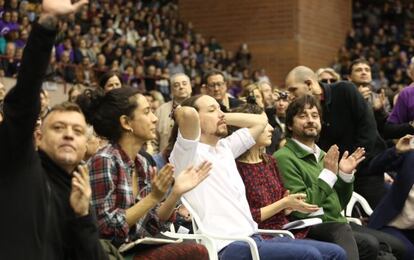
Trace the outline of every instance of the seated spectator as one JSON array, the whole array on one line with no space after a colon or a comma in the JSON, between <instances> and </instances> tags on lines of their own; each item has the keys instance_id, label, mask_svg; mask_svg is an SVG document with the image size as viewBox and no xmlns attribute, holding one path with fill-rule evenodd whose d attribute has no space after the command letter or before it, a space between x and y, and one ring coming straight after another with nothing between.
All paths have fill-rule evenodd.
<instances>
[{"instance_id":1,"label":"seated spectator","mask_svg":"<svg viewBox=\"0 0 414 260\"><path fill-rule=\"evenodd\" d=\"M411 228L414 224L411 211L413 204L412 198L414 179L412 174L413 164L414 148L410 144L414 138L412 135L408 135L400 139L394 147L390 148L372 160L370 167L377 167L385 171L389 171L393 170L397 171L396 178L390 190L374 211L369 220L368 226L372 228L377 229L392 235L404 242L407 252L403 259L414 259L414 239Z\"/></svg>"},{"instance_id":2,"label":"seated spectator","mask_svg":"<svg viewBox=\"0 0 414 260\"><path fill-rule=\"evenodd\" d=\"M264 100L261 90L260 92L260 87L255 83L245 86L240 96L240 99L242 99L246 101L253 100L254 100L257 105L263 109L264 107Z\"/></svg>"},{"instance_id":3,"label":"seated spectator","mask_svg":"<svg viewBox=\"0 0 414 260\"><path fill-rule=\"evenodd\" d=\"M289 106L286 113L286 128L289 138L285 146L274 154L282 174L284 186L293 193L306 193L306 202L318 205L322 210L318 215L323 220L322 224L310 227L308 237L323 241L336 243L345 249L349 259L377 259L380 251L380 243L387 244L397 258L401 259L405 252L402 242L385 233L354 224L347 224L347 220L341 213L348 203L353 191L354 171L358 164L365 159L365 152L363 148L358 148L351 154L346 150L340 159L338 146L334 145L325 153L315 143L321 131L321 109L318 101L313 96L305 95L294 100ZM292 211L292 217L299 219L306 218L310 215Z\"/></svg>"},{"instance_id":4,"label":"seated spectator","mask_svg":"<svg viewBox=\"0 0 414 260\"><path fill-rule=\"evenodd\" d=\"M71 102L76 102L77 97L83 93L85 89L84 85L78 84L71 87L68 92L68 101Z\"/></svg>"},{"instance_id":5,"label":"seated spectator","mask_svg":"<svg viewBox=\"0 0 414 260\"><path fill-rule=\"evenodd\" d=\"M309 204L305 202L306 194L291 194L283 186L282 180L280 176L276 161L273 157L263 152L266 146L270 145L272 136L273 128L269 123L256 141L256 144L243 154L236 158L236 164L245 186L247 199L249 203L251 213L255 221L260 229L282 229L283 225L287 224L289 221L287 217L292 210L304 213L311 213L318 210L318 206ZM231 112L258 114L262 114L264 110L255 104L248 103L239 107ZM306 237L307 229L294 232L296 238L302 238Z\"/></svg>"},{"instance_id":6,"label":"seated spectator","mask_svg":"<svg viewBox=\"0 0 414 260\"><path fill-rule=\"evenodd\" d=\"M220 106L223 111L227 111L238 106L243 102L235 98L230 97L227 91L227 80L224 75L221 71L213 70L206 74L204 78L205 85L203 87L206 94L216 99Z\"/></svg>"},{"instance_id":7,"label":"seated spectator","mask_svg":"<svg viewBox=\"0 0 414 260\"><path fill-rule=\"evenodd\" d=\"M80 96L77 101L85 112L86 118L94 127L97 134L107 139L110 143L91 158L88 163L91 178L92 194L92 206L98 218L100 236L111 241L117 247L124 243L144 237L159 235L161 231L168 230L174 215L174 209L181 195L192 189L207 177L212 165L204 162L196 167L188 167L176 178L172 187L174 169L169 163L161 169L159 173L153 172L146 158L138 153L144 143L155 138L155 126L157 119L151 111L149 104L146 100L136 89L126 87L112 90L103 95L100 91ZM163 245L157 247L158 260L169 251L169 259L181 259L185 257L198 257L202 259L207 259L207 251L202 245L196 244L185 243L181 244ZM145 258L146 250L139 250L132 254ZM167 191L171 188L171 192L166 196Z\"/></svg>"},{"instance_id":8,"label":"seated spectator","mask_svg":"<svg viewBox=\"0 0 414 260\"><path fill-rule=\"evenodd\" d=\"M99 87L106 93L114 89L121 88L122 86L122 81L121 77L117 72L111 71L106 73L100 78L99 83Z\"/></svg>"},{"instance_id":9,"label":"seated spectator","mask_svg":"<svg viewBox=\"0 0 414 260\"><path fill-rule=\"evenodd\" d=\"M289 104L289 94L285 92L275 89L273 93L274 103L273 107L266 109L265 112L268 118L270 124L274 129L272 136L272 143L266 147L266 151L268 154L272 154L279 149L284 146L286 142L285 135L286 131L285 126L285 122L286 110Z\"/></svg>"},{"instance_id":10,"label":"seated spectator","mask_svg":"<svg viewBox=\"0 0 414 260\"><path fill-rule=\"evenodd\" d=\"M340 75L337 73L331 68L321 68L316 71L317 78L318 76L318 81L324 83L329 84L334 83L340 80L341 80Z\"/></svg>"},{"instance_id":11,"label":"seated spectator","mask_svg":"<svg viewBox=\"0 0 414 260\"><path fill-rule=\"evenodd\" d=\"M5 55L6 57L1 59L0 63L0 67L4 72L4 76L9 77L16 77L16 76L18 69L18 64L21 62L18 60L16 60L16 47L14 43L12 42L8 42L6 46L6 51Z\"/></svg>"},{"instance_id":12,"label":"seated spectator","mask_svg":"<svg viewBox=\"0 0 414 260\"><path fill-rule=\"evenodd\" d=\"M344 251L336 245L322 242L302 240L295 240L277 237L267 240L257 233L257 223L253 220L246 197L244 185L236 166L234 159L242 154L253 146L267 124L266 116L262 115L235 113L223 113L218 102L213 98L207 95L199 95L187 98L175 112L175 118L178 125L176 129L178 135L169 160L174 166L177 172L188 167L188 165L197 164L207 159L213 163L211 173L203 183L184 195L186 199L199 216L204 226L209 232L223 236L250 236L257 244L260 257L265 260L276 259L346 259ZM215 240L220 259L224 260L231 259L248 259L251 255L249 247L245 242L222 240ZM241 128L227 137L227 124Z\"/></svg>"},{"instance_id":13,"label":"seated spectator","mask_svg":"<svg viewBox=\"0 0 414 260\"><path fill-rule=\"evenodd\" d=\"M86 56L82 58L82 63L76 66L75 71L76 82L80 84L82 84L86 86L92 86L92 85L95 81L96 83L94 70L92 68L93 64L91 64L90 59L90 58Z\"/></svg>"},{"instance_id":14,"label":"seated spectator","mask_svg":"<svg viewBox=\"0 0 414 260\"><path fill-rule=\"evenodd\" d=\"M270 83L267 81L260 81L256 84L258 85L263 96L263 97L265 108L272 108L274 104L273 105L274 100L272 95L273 95L272 87Z\"/></svg>"},{"instance_id":15,"label":"seated spectator","mask_svg":"<svg viewBox=\"0 0 414 260\"><path fill-rule=\"evenodd\" d=\"M4 99L6 94L6 90L4 84L0 82L0 103L2 103Z\"/></svg>"}]
</instances>

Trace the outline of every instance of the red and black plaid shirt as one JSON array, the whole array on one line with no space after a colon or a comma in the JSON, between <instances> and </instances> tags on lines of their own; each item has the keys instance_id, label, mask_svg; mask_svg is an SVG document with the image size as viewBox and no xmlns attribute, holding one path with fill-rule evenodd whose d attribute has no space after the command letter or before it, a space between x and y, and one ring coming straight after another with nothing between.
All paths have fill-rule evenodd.
<instances>
[{"instance_id":1,"label":"red and black plaid shirt","mask_svg":"<svg viewBox=\"0 0 414 260\"><path fill-rule=\"evenodd\" d=\"M115 245L119 245L127 241L134 240L138 238L149 236L154 236L163 230L167 230L171 223L167 222L161 222L156 213L156 208L152 209L131 228L127 224L125 211L151 192L151 178L150 173L151 167L146 159L142 156L138 154L134 161L131 160L118 144L109 144L101 150L88 161L89 172L92 191L92 207L95 211L98 221L100 236L103 238L112 240ZM135 168L138 178L138 195L134 199L132 188L132 175Z\"/></svg>"}]
</instances>

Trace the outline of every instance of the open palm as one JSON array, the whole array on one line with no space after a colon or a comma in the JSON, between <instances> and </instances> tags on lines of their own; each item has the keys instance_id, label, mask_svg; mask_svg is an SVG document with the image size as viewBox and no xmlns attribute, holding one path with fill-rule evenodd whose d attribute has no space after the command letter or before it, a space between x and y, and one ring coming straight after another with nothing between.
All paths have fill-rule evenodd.
<instances>
[{"instance_id":1,"label":"open palm","mask_svg":"<svg viewBox=\"0 0 414 260\"><path fill-rule=\"evenodd\" d=\"M181 195L189 191L195 187L200 183L206 178L207 178L212 167L212 163L205 161L202 163L197 167L195 167L191 166L181 172L178 176L175 181L174 188L174 190L176 193Z\"/></svg>"},{"instance_id":2,"label":"open palm","mask_svg":"<svg viewBox=\"0 0 414 260\"><path fill-rule=\"evenodd\" d=\"M349 174L350 174L355 170L359 163L365 159L365 152L364 148L362 148L358 147L355 151L355 152L350 155L349 155L348 151L345 151L339 163L339 170L344 173Z\"/></svg>"},{"instance_id":3,"label":"open palm","mask_svg":"<svg viewBox=\"0 0 414 260\"><path fill-rule=\"evenodd\" d=\"M65 15L76 12L84 5L88 3L88 0L84 0L78 1L72 4L72 0L43 0L42 2L42 6L43 12L49 14L59 16Z\"/></svg>"}]
</instances>

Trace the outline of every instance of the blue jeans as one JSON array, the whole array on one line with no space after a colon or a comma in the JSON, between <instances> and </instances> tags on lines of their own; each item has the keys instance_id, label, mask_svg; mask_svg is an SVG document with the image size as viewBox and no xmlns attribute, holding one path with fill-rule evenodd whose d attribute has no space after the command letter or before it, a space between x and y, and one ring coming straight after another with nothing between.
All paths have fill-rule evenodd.
<instances>
[{"instance_id":1,"label":"blue jeans","mask_svg":"<svg viewBox=\"0 0 414 260\"><path fill-rule=\"evenodd\" d=\"M340 247L331 243L302 239L294 239L283 237L276 237L272 239L266 240L259 235L253 235L252 237L256 243L258 248L260 259L264 260L269 259L284 259L289 260L298 259L307 259L305 260L319 259L346 260L346 252ZM252 259L250 249L246 242L235 241L220 251L219 256L219 260L232 260L236 259L241 260L245 260Z\"/></svg>"}]
</instances>

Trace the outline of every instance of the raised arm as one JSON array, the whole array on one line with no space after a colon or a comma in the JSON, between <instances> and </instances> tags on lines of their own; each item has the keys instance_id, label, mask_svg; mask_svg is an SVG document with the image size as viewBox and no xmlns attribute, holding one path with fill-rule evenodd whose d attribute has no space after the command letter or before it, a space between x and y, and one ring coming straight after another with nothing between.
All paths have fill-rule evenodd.
<instances>
[{"instance_id":1,"label":"raised arm","mask_svg":"<svg viewBox=\"0 0 414 260\"><path fill-rule=\"evenodd\" d=\"M0 127L0 154L2 158L10 163L21 155L21 149L29 149L34 146L32 142L33 131L40 111L40 91L45 73L49 63L51 52L56 34L57 17L63 16L76 11L84 4L88 2L84 0L72 5L71 0L44 0L42 4L42 13L37 23L34 24L25 48L23 54L21 64L17 78L16 86L7 94L4 103L4 120Z\"/></svg>"},{"instance_id":2,"label":"raised arm","mask_svg":"<svg viewBox=\"0 0 414 260\"><path fill-rule=\"evenodd\" d=\"M200 131L200 121L198 113L195 108L186 106L184 107L178 107L175 112L175 119L178 125L179 129L180 132L184 139L193 140L194 140L199 137Z\"/></svg>"},{"instance_id":3,"label":"raised arm","mask_svg":"<svg viewBox=\"0 0 414 260\"><path fill-rule=\"evenodd\" d=\"M244 113L225 113L225 119L227 124L241 128L248 128L249 131L254 139L256 140L260 135L262 133L268 122L267 116L264 114L261 115Z\"/></svg>"}]
</instances>

